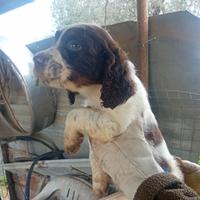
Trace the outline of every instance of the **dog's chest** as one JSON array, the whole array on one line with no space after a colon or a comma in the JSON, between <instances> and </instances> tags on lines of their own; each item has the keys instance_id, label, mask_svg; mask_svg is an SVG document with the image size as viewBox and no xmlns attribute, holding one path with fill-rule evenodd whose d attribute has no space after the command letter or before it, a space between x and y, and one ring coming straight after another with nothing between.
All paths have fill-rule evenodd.
<instances>
[{"instance_id":1,"label":"dog's chest","mask_svg":"<svg viewBox=\"0 0 200 200\"><path fill-rule=\"evenodd\" d=\"M124 163L128 162L127 168L129 165L131 166L135 159L146 158L153 159L152 156L150 148L149 150L149 145L144 138L142 129L138 128L135 128L134 123L133 123L119 136L115 138L114 138L112 142L103 143L93 139L90 139L91 149L94 155L99 163L114 166L114 163L119 164L118 161L119 155L123 155ZM143 170L148 172L148 169ZM124 169L126 169L126 166L124 166ZM120 161L121 165L122 161ZM137 145L140 144L142 145ZM143 149L140 148L142 147Z\"/></svg>"},{"instance_id":2,"label":"dog's chest","mask_svg":"<svg viewBox=\"0 0 200 200\"><path fill-rule=\"evenodd\" d=\"M137 188L137 187L145 177L147 177L155 173L161 172L161 169L154 160L151 153L149 153L148 145L146 141L142 135L143 134L142 130L137 128L133 129L134 127L129 126L127 130L121 135L115 138L112 142L102 143L98 141L90 139L91 146L91 150L95 159L102 170L110 176L115 184L117 184L126 194L128 196L132 195L134 190L133 188ZM135 177L140 177L139 179L135 179ZM132 189L129 191L130 187Z\"/></svg>"}]
</instances>

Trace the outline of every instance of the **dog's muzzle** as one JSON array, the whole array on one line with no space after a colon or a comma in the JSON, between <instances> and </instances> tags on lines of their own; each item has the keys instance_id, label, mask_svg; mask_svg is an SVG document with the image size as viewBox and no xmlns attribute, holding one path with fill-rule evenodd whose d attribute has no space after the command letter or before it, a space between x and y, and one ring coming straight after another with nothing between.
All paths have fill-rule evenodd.
<instances>
[{"instance_id":1,"label":"dog's muzzle","mask_svg":"<svg viewBox=\"0 0 200 200\"><path fill-rule=\"evenodd\" d=\"M36 54L33 59L34 61L35 66L36 70L39 70L40 68L40 70L46 66L49 62L50 58L51 60L51 56L52 55L48 54L42 52L37 54Z\"/></svg>"}]
</instances>

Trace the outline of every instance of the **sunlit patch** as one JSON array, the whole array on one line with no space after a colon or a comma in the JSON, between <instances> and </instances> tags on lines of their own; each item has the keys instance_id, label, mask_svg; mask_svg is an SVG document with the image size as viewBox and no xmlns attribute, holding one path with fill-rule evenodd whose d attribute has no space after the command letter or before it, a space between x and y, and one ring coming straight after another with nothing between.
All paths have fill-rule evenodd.
<instances>
[{"instance_id":1,"label":"sunlit patch","mask_svg":"<svg viewBox=\"0 0 200 200\"><path fill-rule=\"evenodd\" d=\"M54 33L56 28L54 27L51 9L52 1L54 0L35 0L33 2L1 15L0 18L1 35L3 35L9 38L13 39L21 43L23 43L27 44L41 39L50 36Z\"/></svg>"}]
</instances>

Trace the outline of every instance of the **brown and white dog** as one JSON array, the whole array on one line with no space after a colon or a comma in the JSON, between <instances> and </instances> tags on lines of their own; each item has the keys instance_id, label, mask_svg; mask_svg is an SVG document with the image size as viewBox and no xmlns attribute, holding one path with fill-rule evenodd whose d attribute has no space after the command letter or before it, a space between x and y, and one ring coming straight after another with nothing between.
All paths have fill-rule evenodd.
<instances>
[{"instance_id":1,"label":"brown and white dog","mask_svg":"<svg viewBox=\"0 0 200 200\"><path fill-rule=\"evenodd\" d=\"M64 30L57 32L55 36L55 45L50 48L35 55L34 59L35 65L35 71L38 77L47 85L52 87L65 89L69 91L70 103L74 102L76 93L82 95L85 99L85 107L75 109L68 113L65 126L65 131L64 148L66 153L76 153L82 143L84 135L88 135L91 143L92 141L109 142L113 140L118 136L125 133L130 125L138 119L142 118L142 123L145 137L157 163L165 170L173 174L183 180L182 174L174 158L169 152L162 135L159 129L154 115L151 110L147 94L143 85L136 75L134 66L128 59L126 54L113 39L109 33L103 29L95 25L78 24L71 26ZM106 178L95 178L95 165L92 161L93 181L96 193L100 196L104 194L106 187L100 188L103 180L105 182Z\"/></svg>"}]
</instances>

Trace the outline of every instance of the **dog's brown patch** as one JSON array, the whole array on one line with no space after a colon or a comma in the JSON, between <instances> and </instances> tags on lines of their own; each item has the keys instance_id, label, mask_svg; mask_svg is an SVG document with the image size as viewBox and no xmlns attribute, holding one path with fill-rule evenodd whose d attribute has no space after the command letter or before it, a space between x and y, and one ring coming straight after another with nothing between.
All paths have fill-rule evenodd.
<instances>
[{"instance_id":1,"label":"dog's brown patch","mask_svg":"<svg viewBox=\"0 0 200 200\"><path fill-rule=\"evenodd\" d=\"M148 132L145 132L145 136L146 140L152 143L153 143L154 146L156 146L160 144L163 140L163 137L161 132L159 128L157 126L153 128Z\"/></svg>"},{"instance_id":2,"label":"dog's brown patch","mask_svg":"<svg viewBox=\"0 0 200 200\"><path fill-rule=\"evenodd\" d=\"M108 53L107 64L104 69L104 75L102 81L101 100L102 98L104 107L114 108L120 104L124 103L129 98L135 93L135 85L133 81L130 76L130 69L129 71L127 60L128 60L127 55L112 38L106 31L102 29L96 28L97 35L98 35L104 40L106 44L105 46Z\"/></svg>"},{"instance_id":3,"label":"dog's brown patch","mask_svg":"<svg viewBox=\"0 0 200 200\"><path fill-rule=\"evenodd\" d=\"M68 79L71 81L78 87L89 85L94 84L94 81L91 80L85 77L80 74L73 71Z\"/></svg>"}]
</instances>

